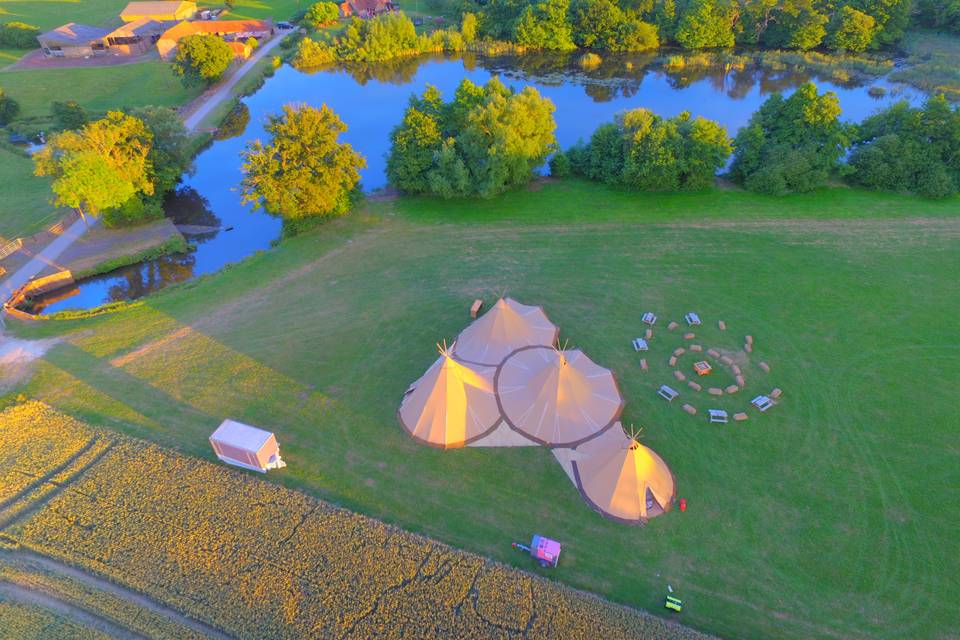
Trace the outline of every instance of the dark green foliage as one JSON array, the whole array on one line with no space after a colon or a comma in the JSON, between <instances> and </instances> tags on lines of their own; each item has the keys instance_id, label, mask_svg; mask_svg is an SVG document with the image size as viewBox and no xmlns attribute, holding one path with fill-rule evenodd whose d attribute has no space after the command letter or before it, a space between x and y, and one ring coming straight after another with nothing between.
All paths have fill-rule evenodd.
<instances>
[{"instance_id":1,"label":"dark green foliage","mask_svg":"<svg viewBox=\"0 0 960 640\"><path fill-rule=\"evenodd\" d=\"M736 6L732 3L721 0L691 0L679 21L675 37L676 41L684 48L691 49L730 47L735 44L734 24L737 16Z\"/></svg>"},{"instance_id":2,"label":"dark green foliage","mask_svg":"<svg viewBox=\"0 0 960 640\"><path fill-rule=\"evenodd\" d=\"M558 151L549 161L550 177L561 179L569 177L573 174L571 161L568 155L562 151Z\"/></svg>"},{"instance_id":3,"label":"dark green foliage","mask_svg":"<svg viewBox=\"0 0 960 640\"><path fill-rule=\"evenodd\" d=\"M148 221L162 218L164 214L160 199L155 196L144 196L140 194L136 194L120 206L104 210L101 216L104 225L108 228L114 228L134 226Z\"/></svg>"},{"instance_id":4,"label":"dark green foliage","mask_svg":"<svg viewBox=\"0 0 960 640\"><path fill-rule=\"evenodd\" d=\"M183 174L192 170L192 156L190 139L181 119L173 109L164 107L146 106L132 111L131 114L141 120L152 135L152 143L148 156L153 169L154 192L157 197L161 197L174 188Z\"/></svg>"},{"instance_id":5,"label":"dark green foliage","mask_svg":"<svg viewBox=\"0 0 960 640\"><path fill-rule=\"evenodd\" d=\"M831 23L829 43L833 49L857 52L865 51L872 44L877 33L877 24L875 18L850 6L844 6L835 16Z\"/></svg>"},{"instance_id":6,"label":"dark green foliage","mask_svg":"<svg viewBox=\"0 0 960 640\"><path fill-rule=\"evenodd\" d=\"M10 96L6 94L4 90L0 87L0 126L5 126L11 122L18 114L20 109L18 102Z\"/></svg>"},{"instance_id":7,"label":"dark green foliage","mask_svg":"<svg viewBox=\"0 0 960 640\"><path fill-rule=\"evenodd\" d=\"M22 22L14 21L9 22L0 23L0 48L21 49L32 49L37 47L38 43L36 39L40 34L40 30L36 27Z\"/></svg>"},{"instance_id":8,"label":"dark green foliage","mask_svg":"<svg viewBox=\"0 0 960 640\"><path fill-rule=\"evenodd\" d=\"M570 50L576 47L573 40L573 32L568 18L569 6L569 0L545 0L534 5L528 5L518 20L514 35L514 39L517 44L531 48L551 50Z\"/></svg>"},{"instance_id":9,"label":"dark green foliage","mask_svg":"<svg viewBox=\"0 0 960 640\"><path fill-rule=\"evenodd\" d=\"M589 144L575 146L566 153L573 174L609 184L617 184L643 191L679 191L704 189L712 186L717 171L724 166L731 153L731 143L725 129L715 122L701 118L692 119L686 111L673 119L662 118L645 109L636 109L619 115L614 123L602 124L592 135Z\"/></svg>"},{"instance_id":10,"label":"dark green foliage","mask_svg":"<svg viewBox=\"0 0 960 640\"><path fill-rule=\"evenodd\" d=\"M51 106L51 112L58 127L62 129L76 130L84 126L89 120L88 116L84 108L75 101L72 100L64 102L53 102Z\"/></svg>"},{"instance_id":11,"label":"dark green foliage","mask_svg":"<svg viewBox=\"0 0 960 640\"><path fill-rule=\"evenodd\" d=\"M656 26L642 20L639 12L625 11L613 0L579 0L571 7L571 16L574 40L577 46L610 51L641 51L655 49L660 45Z\"/></svg>"},{"instance_id":12,"label":"dark green foliage","mask_svg":"<svg viewBox=\"0 0 960 640\"><path fill-rule=\"evenodd\" d=\"M960 33L960 0L916 0L915 4L919 21L922 25L955 33Z\"/></svg>"},{"instance_id":13,"label":"dark green foliage","mask_svg":"<svg viewBox=\"0 0 960 640\"><path fill-rule=\"evenodd\" d=\"M856 184L877 189L912 192L931 198L942 198L956 195L960 186L960 112L952 108L941 95L928 100L924 108L914 108L905 102L901 102L865 120L860 126L849 161L852 171L850 178Z\"/></svg>"},{"instance_id":14,"label":"dark green foliage","mask_svg":"<svg viewBox=\"0 0 960 640\"><path fill-rule=\"evenodd\" d=\"M181 76L185 85L202 84L210 85L217 81L228 68L233 59L233 53L228 44L216 36L198 34L185 37L178 43L173 63L174 73Z\"/></svg>"},{"instance_id":15,"label":"dark green foliage","mask_svg":"<svg viewBox=\"0 0 960 640\"><path fill-rule=\"evenodd\" d=\"M391 133L392 146L387 161L387 175L391 185L405 193L430 193L447 198L477 195L488 197L528 182L555 148L553 104L529 86L517 94L494 77L482 88L464 79L451 103L444 103L439 92L430 85L421 97L413 97L401 123Z\"/></svg>"},{"instance_id":16,"label":"dark green foliage","mask_svg":"<svg viewBox=\"0 0 960 640\"><path fill-rule=\"evenodd\" d=\"M839 120L840 110L838 98L832 91L819 96L815 84L807 83L785 100L779 93L771 96L751 118L747 126L739 132L734 143L735 155L731 170L732 177L752 191L779 195L791 192L803 192L826 186L830 178L838 169L848 141L847 129Z\"/></svg>"}]
</instances>

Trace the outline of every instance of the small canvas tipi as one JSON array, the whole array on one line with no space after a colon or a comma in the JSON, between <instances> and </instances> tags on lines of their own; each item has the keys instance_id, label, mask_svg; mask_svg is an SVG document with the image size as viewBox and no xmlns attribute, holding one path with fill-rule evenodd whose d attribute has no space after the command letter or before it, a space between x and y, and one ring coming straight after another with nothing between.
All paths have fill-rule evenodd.
<instances>
[{"instance_id":1,"label":"small canvas tipi","mask_svg":"<svg viewBox=\"0 0 960 640\"><path fill-rule=\"evenodd\" d=\"M541 307L524 305L509 298L500 298L489 311L465 328L460 334L455 345L455 353L458 358L464 361L496 366L500 364L506 356L518 348L535 345L551 346L555 344L559 330L548 318Z\"/></svg>"},{"instance_id":2,"label":"small canvas tipi","mask_svg":"<svg viewBox=\"0 0 960 640\"><path fill-rule=\"evenodd\" d=\"M570 447L589 439L609 427L618 419L624 404L612 372L596 364L580 350L561 350L550 347L529 347L515 352L499 367L495 380L497 397L506 423L515 430L543 445Z\"/></svg>"},{"instance_id":3,"label":"small canvas tipi","mask_svg":"<svg viewBox=\"0 0 960 640\"><path fill-rule=\"evenodd\" d=\"M625 433L619 421L614 427L596 438L577 447L575 457L572 463L574 480L584 499L596 510L606 517L622 522L639 523L669 510L675 495L675 486L672 474L664 461L653 451Z\"/></svg>"},{"instance_id":4,"label":"small canvas tipi","mask_svg":"<svg viewBox=\"0 0 960 640\"><path fill-rule=\"evenodd\" d=\"M442 448L450 448L463 446L488 434L500 423L501 418L493 390L494 367L466 364L455 359L445 347L440 347L440 356L424 375L409 388L402 401L398 413L401 424L414 439L423 443Z\"/></svg>"}]
</instances>

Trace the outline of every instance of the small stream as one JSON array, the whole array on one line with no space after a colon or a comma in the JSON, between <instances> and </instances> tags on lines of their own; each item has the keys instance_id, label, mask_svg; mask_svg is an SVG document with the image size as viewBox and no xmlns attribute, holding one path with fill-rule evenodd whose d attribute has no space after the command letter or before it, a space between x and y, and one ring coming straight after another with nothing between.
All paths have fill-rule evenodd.
<instances>
[{"instance_id":1,"label":"small stream","mask_svg":"<svg viewBox=\"0 0 960 640\"><path fill-rule=\"evenodd\" d=\"M281 221L239 203L240 153L248 141L263 136L264 121L287 103L329 104L350 127L343 137L367 158L368 167L360 173L366 191L383 188L390 131L402 118L409 96L433 84L449 99L464 76L481 85L495 74L516 88L531 84L556 104L557 137L563 149L590 135L595 128L621 111L644 106L668 118L685 111L721 122L733 136L770 94L776 91L788 93L809 79L839 95L844 119L855 122L902 98L916 104L925 98L921 92L880 78L866 84L821 79L805 71L691 69L675 75L650 67L651 56L609 56L597 69L582 71L572 55L533 55L492 58L429 57L361 67L333 69L307 74L284 65L258 92L245 100L251 119L242 135L215 142L196 158L194 174L185 176L178 191L167 199L166 211L176 224L217 230L185 234L196 249L189 253L163 257L90 278L37 300L35 310L42 313L91 308L110 302L136 299L169 286L212 272L270 246L281 233ZM870 87L883 88L884 96L871 96Z\"/></svg>"}]
</instances>

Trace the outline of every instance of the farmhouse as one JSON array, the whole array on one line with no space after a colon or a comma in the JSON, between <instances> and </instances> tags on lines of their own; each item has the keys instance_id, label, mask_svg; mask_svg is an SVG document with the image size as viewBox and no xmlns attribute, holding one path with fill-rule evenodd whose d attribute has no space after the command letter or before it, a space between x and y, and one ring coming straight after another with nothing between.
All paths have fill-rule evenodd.
<instances>
[{"instance_id":1,"label":"farmhouse","mask_svg":"<svg viewBox=\"0 0 960 640\"><path fill-rule=\"evenodd\" d=\"M72 22L42 34L37 37L44 55L48 57L80 58L98 55L105 55L107 50L106 37L110 33L110 29L87 25L79 24Z\"/></svg>"},{"instance_id":2,"label":"farmhouse","mask_svg":"<svg viewBox=\"0 0 960 640\"><path fill-rule=\"evenodd\" d=\"M189 19L195 15L198 9L195 2L185 1L138 1L129 3L120 14L120 18L125 22L135 22L145 18L161 22L165 21L170 22Z\"/></svg>"},{"instance_id":3,"label":"farmhouse","mask_svg":"<svg viewBox=\"0 0 960 640\"><path fill-rule=\"evenodd\" d=\"M251 37L260 40L268 38L274 33L274 26L270 20L228 20L226 21L201 21L191 22L183 21L164 32L156 42L158 51L163 58L168 59L172 56L179 41L187 36L199 34L214 35L220 37L229 43L235 43L240 46L232 46L237 57L246 57L249 53L249 47L242 46L243 42Z\"/></svg>"},{"instance_id":4,"label":"farmhouse","mask_svg":"<svg viewBox=\"0 0 960 640\"><path fill-rule=\"evenodd\" d=\"M111 53L133 55L145 53L151 49L166 29L166 25L151 18L145 17L132 22L125 23L108 34L105 38L106 43Z\"/></svg>"},{"instance_id":5,"label":"farmhouse","mask_svg":"<svg viewBox=\"0 0 960 640\"><path fill-rule=\"evenodd\" d=\"M339 4L342 17L356 16L362 18L367 18L386 13L397 11L398 7L397 3L386 0L347 0Z\"/></svg>"}]
</instances>

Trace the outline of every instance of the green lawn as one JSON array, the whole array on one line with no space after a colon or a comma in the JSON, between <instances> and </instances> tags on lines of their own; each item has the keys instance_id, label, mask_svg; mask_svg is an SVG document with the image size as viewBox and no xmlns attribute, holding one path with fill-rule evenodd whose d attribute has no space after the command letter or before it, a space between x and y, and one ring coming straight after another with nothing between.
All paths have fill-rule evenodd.
<instances>
[{"instance_id":1,"label":"green lawn","mask_svg":"<svg viewBox=\"0 0 960 640\"><path fill-rule=\"evenodd\" d=\"M168 64L156 61L109 67L23 70L0 72L0 86L21 104L20 118L49 117L51 102L57 101L75 100L91 112L98 113L117 108L151 105L179 107L200 93L196 88L187 89L172 72Z\"/></svg>"},{"instance_id":2,"label":"green lawn","mask_svg":"<svg viewBox=\"0 0 960 640\"><path fill-rule=\"evenodd\" d=\"M11 238L29 235L55 222L60 216L49 203L51 196L48 180L34 176L32 160L0 147L0 237Z\"/></svg>"},{"instance_id":3,"label":"green lawn","mask_svg":"<svg viewBox=\"0 0 960 640\"><path fill-rule=\"evenodd\" d=\"M960 376L957 270L960 259L958 205L843 189L777 199L730 191L683 195L635 195L579 183L561 183L478 203L412 199L368 204L363 212L290 241L214 276L162 293L124 312L86 320L17 326L22 335L67 335L44 359L23 391L92 422L212 459L206 436L227 416L276 430L288 467L266 477L467 549L530 569L530 562L508 545L538 531L565 543L556 579L659 614L668 583L685 601L681 621L721 635L745 638L948 638L960 625L956 524L959 518L955 387ZM500 291L544 308L571 343L616 372L627 402L624 422L644 426L645 441L669 462L688 507L636 528L605 521L587 507L546 448L439 451L413 443L394 417L402 392L434 361L436 341L453 339L468 321L468 304L479 295L489 304ZM775 385L785 392L780 406L743 424L719 427L654 397L656 386L673 381L664 361L679 339L662 326L694 309L706 320L697 338L705 345L738 348L747 332L757 340L739 404ZM645 374L629 343L642 329L638 317L649 308L661 316ZM684 397L704 410L714 404L689 392ZM760 359L774 367L767 377L756 368Z\"/></svg>"}]
</instances>

